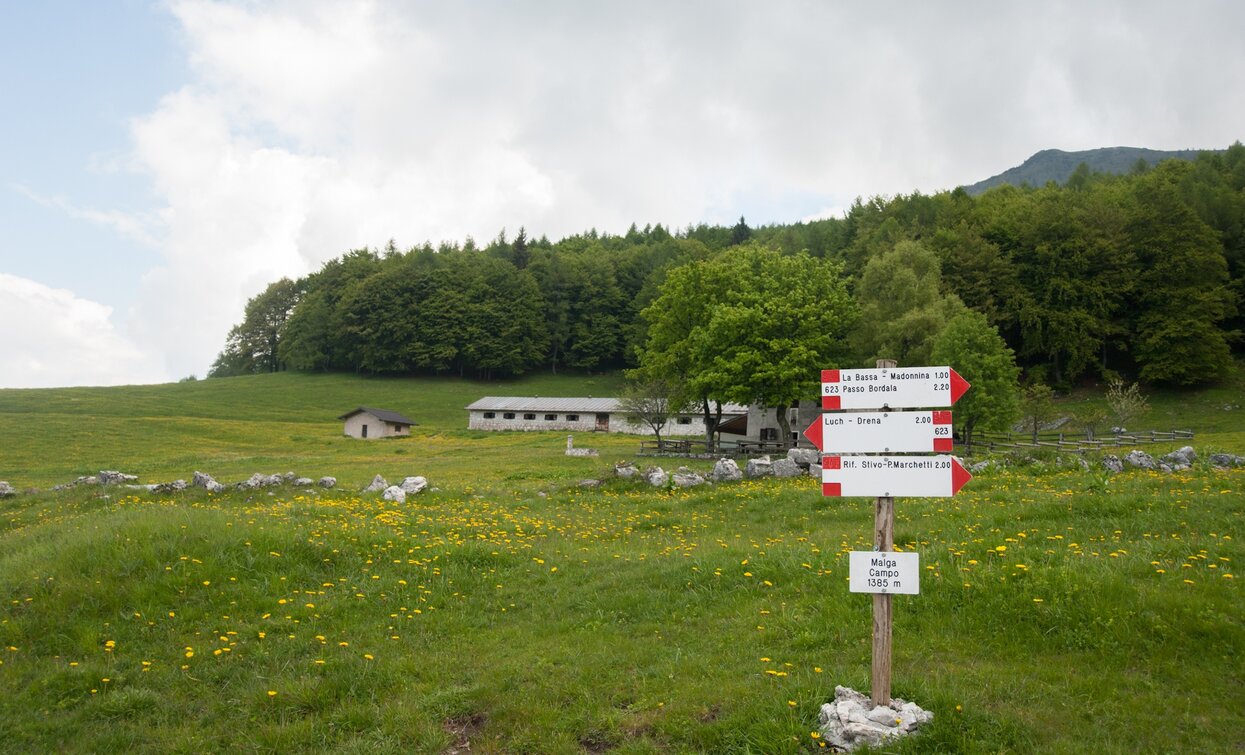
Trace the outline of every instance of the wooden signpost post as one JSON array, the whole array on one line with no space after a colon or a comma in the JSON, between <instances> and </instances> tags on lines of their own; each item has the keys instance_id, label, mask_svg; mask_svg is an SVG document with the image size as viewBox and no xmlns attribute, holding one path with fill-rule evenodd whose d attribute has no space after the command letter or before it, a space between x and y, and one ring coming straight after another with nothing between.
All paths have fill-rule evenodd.
<instances>
[{"instance_id":1,"label":"wooden signpost post","mask_svg":"<svg viewBox=\"0 0 1245 755\"><path fill-rule=\"evenodd\" d=\"M878 360L876 369L822 371L823 408L832 412L850 409L875 410L871 412L822 414L803 434L823 452L823 495L875 497L874 551L850 553L849 590L873 594L872 703L875 707L891 703L892 593L915 594L919 593L919 555L893 552L894 496L953 496L972 477L953 456L886 456L854 454L952 451L951 411L895 412L897 408L950 407L971 386L950 367L897 368L894 360Z\"/></svg>"}]
</instances>

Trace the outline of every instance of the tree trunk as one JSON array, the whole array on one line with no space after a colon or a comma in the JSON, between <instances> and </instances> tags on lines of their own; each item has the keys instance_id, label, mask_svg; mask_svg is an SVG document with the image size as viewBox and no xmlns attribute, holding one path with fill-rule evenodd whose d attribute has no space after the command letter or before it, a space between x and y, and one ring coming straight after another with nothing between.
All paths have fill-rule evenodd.
<instances>
[{"instance_id":1,"label":"tree trunk","mask_svg":"<svg viewBox=\"0 0 1245 755\"><path fill-rule=\"evenodd\" d=\"M780 427L781 437L781 441L785 448L790 442L791 433L789 415L789 408L785 407L776 407L776 418Z\"/></svg>"},{"instance_id":2,"label":"tree trunk","mask_svg":"<svg viewBox=\"0 0 1245 755\"><path fill-rule=\"evenodd\" d=\"M708 395L702 398L702 404L706 437L706 447L708 453L714 453L714 431L715 427L710 414L710 408Z\"/></svg>"}]
</instances>

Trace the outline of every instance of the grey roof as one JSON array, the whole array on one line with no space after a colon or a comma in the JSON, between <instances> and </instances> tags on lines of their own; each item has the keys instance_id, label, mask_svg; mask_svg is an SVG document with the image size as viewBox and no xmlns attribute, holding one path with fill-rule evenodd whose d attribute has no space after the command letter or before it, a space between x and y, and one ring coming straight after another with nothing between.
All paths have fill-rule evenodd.
<instances>
[{"instance_id":1,"label":"grey roof","mask_svg":"<svg viewBox=\"0 0 1245 755\"><path fill-rule=\"evenodd\" d=\"M396 412L388 410L364 407L360 407L337 418L340 420L344 420L357 414L365 412L371 414L381 420L387 422L410 425L415 425L416 423L402 415Z\"/></svg>"},{"instance_id":2,"label":"grey roof","mask_svg":"<svg viewBox=\"0 0 1245 755\"><path fill-rule=\"evenodd\" d=\"M620 400L613 398L573 397L504 397L488 396L474 402L466 407L469 411L507 411L609 413L623 411ZM746 414L747 407L730 404L723 404L723 414Z\"/></svg>"}]
</instances>

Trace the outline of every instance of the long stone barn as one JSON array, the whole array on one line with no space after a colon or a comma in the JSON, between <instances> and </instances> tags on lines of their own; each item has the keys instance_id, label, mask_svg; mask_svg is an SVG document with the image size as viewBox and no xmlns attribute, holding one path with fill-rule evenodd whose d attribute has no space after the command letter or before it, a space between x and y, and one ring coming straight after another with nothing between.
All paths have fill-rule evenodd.
<instances>
[{"instance_id":1,"label":"long stone barn","mask_svg":"<svg viewBox=\"0 0 1245 755\"><path fill-rule=\"evenodd\" d=\"M550 430L639 434L652 433L648 425L630 423L618 399L585 397L498 397L490 396L479 399L466 407L469 413L468 429L496 431L510 430L531 431ZM694 412L673 416L662 432L663 436L703 436L705 432L704 415ZM724 404L722 419L724 425L729 421L747 421L748 407Z\"/></svg>"}]
</instances>

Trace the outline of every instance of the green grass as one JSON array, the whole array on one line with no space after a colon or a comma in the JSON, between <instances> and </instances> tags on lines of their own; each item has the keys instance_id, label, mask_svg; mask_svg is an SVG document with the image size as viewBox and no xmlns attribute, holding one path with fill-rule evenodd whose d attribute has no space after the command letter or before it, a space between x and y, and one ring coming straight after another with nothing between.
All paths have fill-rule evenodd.
<instances>
[{"instance_id":1,"label":"green grass","mask_svg":"<svg viewBox=\"0 0 1245 755\"><path fill-rule=\"evenodd\" d=\"M291 471L314 478L327 474L360 488L378 472L391 479L413 474L462 485L482 470L466 462L477 457L485 466L505 457L507 469L549 466L550 452L565 449L565 433L494 434L468 431L465 406L485 395L613 396L622 382L617 375L558 377L544 375L503 383L442 379L383 379L336 375L284 373L164 385L109 388L0 390L0 437L7 439L0 453L0 478L20 487L47 487L110 468L139 475L145 483L188 478L198 469L226 481L244 479L255 472L276 473ZM361 405L392 409L417 421L410 437L366 442L344 437L338 416ZM578 443L634 453L636 438L580 434ZM583 461L568 460L536 475L563 481L586 467Z\"/></svg>"},{"instance_id":2,"label":"green grass","mask_svg":"<svg viewBox=\"0 0 1245 755\"><path fill-rule=\"evenodd\" d=\"M816 711L838 684L868 690L870 599L847 592L847 551L869 548L872 515L869 501L824 499L813 480L764 480L685 491L659 491L614 479L596 491L573 486L636 450L636 438L590 436L601 459L567 459L563 434L468 433L461 407L485 393L607 394L566 377L503 387L442 381L373 381L344 377L282 375L147 388L0 392L4 438L25 426L27 442L3 447L0 479L40 486L109 466L168 479L201 468L232 480L263 470L338 475L352 484L342 491L275 490L155 496L119 488L82 487L0 500L0 752L434 752L513 753L815 752ZM1180 474L1041 472L1039 465L983 473L954 499L899 500L895 540L922 555L922 594L895 598L894 693L935 711L934 723L895 752L1236 752L1245 747L1245 617L1241 592L1245 470L1222 471L1200 464ZM360 403L406 411L422 423L416 439L367 443L342 439L335 416ZM439 489L397 505L354 493L374 472L427 474ZM107 429L59 439L47 436L85 416ZM1189 393L1191 423L1210 415ZM1243 451L1226 424L1217 443Z\"/></svg>"}]
</instances>

